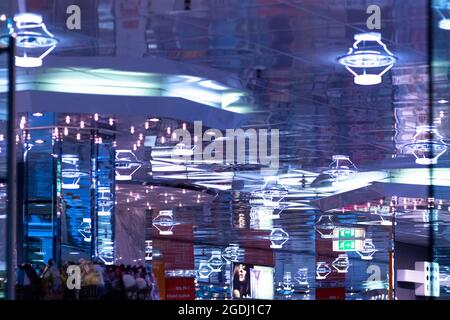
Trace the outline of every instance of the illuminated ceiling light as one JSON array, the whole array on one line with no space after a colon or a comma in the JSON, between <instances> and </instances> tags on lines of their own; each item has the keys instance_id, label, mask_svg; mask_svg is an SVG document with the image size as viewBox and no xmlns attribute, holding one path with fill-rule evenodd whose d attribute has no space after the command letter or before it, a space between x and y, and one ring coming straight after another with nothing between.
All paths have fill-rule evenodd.
<instances>
[{"instance_id":1,"label":"illuminated ceiling light","mask_svg":"<svg viewBox=\"0 0 450 320\"><path fill-rule=\"evenodd\" d=\"M182 125L182 129L185 130L187 129L187 127L186 123L183 123Z\"/></svg>"},{"instance_id":2,"label":"illuminated ceiling light","mask_svg":"<svg viewBox=\"0 0 450 320\"><path fill-rule=\"evenodd\" d=\"M64 134L66 137L69 133L67 126L66 128L65 126L64 130Z\"/></svg>"},{"instance_id":3,"label":"illuminated ceiling light","mask_svg":"<svg viewBox=\"0 0 450 320\"><path fill-rule=\"evenodd\" d=\"M130 131L131 134L134 134L135 132L135 127L133 126L131 126Z\"/></svg>"},{"instance_id":4,"label":"illuminated ceiling light","mask_svg":"<svg viewBox=\"0 0 450 320\"><path fill-rule=\"evenodd\" d=\"M199 267L197 273L200 279L207 279L213 272L212 268L211 267L207 262L200 262Z\"/></svg>"},{"instance_id":5,"label":"illuminated ceiling light","mask_svg":"<svg viewBox=\"0 0 450 320\"><path fill-rule=\"evenodd\" d=\"M439 133L435 127L425 125L427 126L419 126L416 128L416 132L413 138L413 142L404 146L405 153L412 153L416 159L416 164L427 165L438 164L438 158L446 152L448 148L447 144L443 140L443 136L439 134Z\"/></svg>"},{"instance_id":6,"label":"illuminated ceiling light","mask_svg":"<svg viewBox=\"0 0 450 320\"><path fill-rule=\"evenodd\" d=\"M448 100L442 99L437 101L439 102L437 103L444 104L448 103Z\"/></svg>"},{"instance_id":7,"label":"illuminated ceiling light","mask_svg":"<svg viewBox=\"0 0 450 320\"><path fill-rule=\"evenodd\" d=\"M146 121L144 125L145 129L148 130L149 128L149 123Z\"/></svg>"},{"instance_id":8,"label":"illuminated ceiling light","mask_svg":"<svg viewBox=\"0 0 450 320\"><path fill-rule=\"evenodd\" d=\"M259 190L253 191L251 194L253 198L261 198L266 201L275 202L279 202L283 200L285 196L289 193L287 188L280 182L278 176L269 176L264 178L265 182L263 187Z\"/></svg>"},{"instance_id":9,"label":"illuminated ceiling light","mask_svg":"<svg viewBox=\"0 0 450 320\"><path fill-rule=\"evenodd\" d=\"M310 284L308 282L307 276L308 268L299 268L294 278L298 283L300 285L306 285Z\"/></svg>"},{"instance_id":10,"label":"illuminated ceiling light","mask_svg":"<svg viewBox=\"0 0 450 320\"><path fill-rule=\"evenodd\" d=\"M42 117L43 115L44 114L40 112L36 112L32 114L33 116L38 117Z\"/></svg>"},{"instance_id":11,"label":"illuminated ceiling light","mask_svg":"<svg viewBox=\"0 0 450 320\"><path fill-rule=\"evenodd\" d=\"M102 260L105 265L113 265L114 263L114 258L113 247L104 247L98 254L99 259Z\"/></svg>"},{"instance_id":12,"label":"illuminated ceiling light","mask_svg":"<svg viewBox=\"0 0 450 320\"><path fill-rule=\"evenodd\" d=\"M70 124L70 116L67 115L65 119L66 124Z\"/></svg>"},{"instance_id":13,"label":"illuminated ceiling light","mask_svg":"<svg viewBox=\"0 0 450 320\"><path fill-rule=\"evenodd\" d=\"M112 126L114 125L114 119L113 118L109 118L109 125Z\"/></svg>"},{"instance_id":14,"label":"illuminated ceiling light","mask_svg":"<svg viewBox=\"0 0 450 320\"><path fill-rule=\"evenodd\" d=\"M39 144L43 144L45 141L41 139L38 139L34 141L36 142L34 143Z\"/></svg>"},{"instance_id":15,"label":"illuminated ceiling light","mask_svg":"<svg viewBox=\"0 0 450 320\"><path fill-rule=\"evenodd\" d=\"M151 261L152 259L152 250L153 252L152 241L150 240L146 240L145 243L145 249L144 247L145 254L145 258L143 258L147 261Z\"/></svg>"},{"instance_id":16,"label":"illuminated ceiling light","mask_svg":"<svg viewBox=\"0 0 450 320\"><path fill-rule=\"evenodd\" d=\"M151 122L158 122L161 120L158 118L152 118L148 120Z\"/></svg>"},{"instance_id":17,"label":"illuminated ceiling light","mask_svg":"<svg viewBox=\"0 0 450 320\"><path fill-rule=\"evenodd\" d=\"M333 216L331 215L322 215L316 223L315 229L321 236L321 238L328 239L329 239L333 238L333 234L336 227L333 221Z\"/></svg>"},{"instance_id":18,"label":"illuminated ceiling light","mask_svg":"<svg viewBox=\"0 0 450 320\"><path fill-rule=\"evenodd\" d=\"M332 271L329 265L325 262L317 262L316 267L316 279L319 280L323 280L327 278L327 277L331 272Z\"/></svg>"},{"instance_id":19,"label":"illuminated ceiling light","mask_svg":"<svg viewBox=\"0 0 450 320\"><path fill-rule=\"evenodd\" d=\"M62 170L61 171L62 180L61 187L63 189L75 190L80 188L80 181L81 177L84 177L90 175L86 172L80 171L78 167L79 158L75 155L70 155L66 154L61 156L61 161L65 166ZM70 166L68 167L68 169L66 166Z\"/></svg>"},{"instance_id":20,"label":"illuminated ceiling light","mask_svg":"<svg viewBox=\"0 0 450 320\"><path fill-rule=\"evenodd\" d=\"M81 140L81 134L79 133L77 133L76 138L77 140Z\"/></svg>"},{"instance_id":21,"label":"illuminated ceiling light","mask_svg":"<svg viewBox=\"0 0 450 320\"><path fill-rule=\"evenodd\" d=\"M222 252L222 257L226 262L227 264L231 264L231 262L236 262L238 259L239 255L239 251L240 249L238 244L229 244L229 246L225 248Z\"/></svg>"},{"instance_id":22,"label":"illuminated ceiling light","mask_svg":"<svg viewBox=\"0 0 450 320\"><path fill-rule=\"evenodd\" d=\"M210 266L213 272L219 272L222 270L223 262L221 252L220 250L213 250L210 258L207 262Z\"/></svg>"},{"instance_id":23,"label":"illuminated ceiling light","mask_svg":"<svg viewBox=\"0 0 450 320\"><path fill-rule=\"evenodd\" d=\"M80 128L85 128L85 122L84 121L80 121Z\"/></svg>"},{"instance_id":24,"label":"illuminated ceiling light","mask_svg":"<svg viewBox=\"0 0 450 320\"><path fill-rule=\"evenodd\" d=\"M283 293L288 295L293 293L294 291L292 279L291 272L285 272L283 276L283 282L282 280L283 287L282 289Z\"/></svg>"},{"instance_id":25,"label":"illuminated ceiling light","mask_svg":"<svg viewBox=\"0 0 450 320\"><path fill-rule=\"evenodd\" d=\"M335 182L339 182L347 179L355 175L359 171L350 159L349 156L343 155L335 155L332 157L333 161L329 166L329 169L322 172L329 175Z\"/></svg>"},{"instance_id":26,"label":"illuminated ceiling light","mask_svg":"<svg viewBox=\"0 0 450 320\"><path fill-rule=\"evenodd\" d=\"M132 175L143 165L137 158L135 154L130 150L116 150L115 161L115 179L119 181L127 181L132 180Z\"/></svg>"},{"instance_id":27,"label":"illuminated ceiling light","mask_svg":"<svg viewBox=\"0 0 450 320\"><path fill-rule=\"evenodd\" d=\"M270 239L271 243L270 248L277 249L278 249L282 248L285 243L289 240L289 234L286 232L281 228L274 228L271 232L269 239Z\"/></svg>"},{"instance_id":28,"label":"illuminated ceiling light","mask_svg":"<svg viewBox=\"0 0 450 320\"><path fill-rule=\"evenodd\" d=\"M173 235L173 231L172 230L176 224L174 221L173 214L172 210L163 210L159 212L158 216L153 219L153 226L159 231L160 235Z\"/></svg>"},{"instance_id":29,"label":"illuminated ceiling light","mask_svg":"<svg viewBox=\"0 0 450 320\"><path fill-rule=\"evenodd\" d=\"M41 15L28 13L21 13L14 16L15 25L10 27L10 35L16 34L16 40L17 52L21 55L16 55L15 59L17 67L37 67L42 66L42 60L55 49L58 41L47 29L44 23Z\"/></svg>"},{"instance_id":30,"label":"illuminated ceiling light","mask_svg":"<svg viewBox=\"0 0 450 320\"><path fill-rule=\"evenodd\" d=\"M380 33L368 33L356 34L354 37L355 41L352 48L350 48L348 54L338 58L338 62L346 67L346 69L354 75L354 80L355 84L364 85L374 85L382 82L382 77L388 70L392 68L397 59L387 48L385 44L382 41ZM373 72L375 69L382 70L378 73L369 73L369 71ZM360 73L355 72L359 69Z\"/></svg>"},{"instance_id":31,"label":"illuminated ceiling light","mask_svg":"<svg viewBox=\"0 0 450 320\"><path fill-rule=\"evenodd\" d=\"M183 143L178 143L174 148L172 152L174 156L192 156L194 153L195 146L191 148L187 146Z\"/></svg>"},{"instance_id":32,"label":"illuminated ceiling light","mask_svg":"<svg viewBox=\"0 0 450 320\"><path fill-rule=\"evenodd\" d=\"M98 113L95 113L94 116L94 120L97 121L99 120L99 116Z\"/></svg>"},{"instance_id":33,"label":"illuminated ceiling light","mask_svg":"<svg viewBox=\"0 0 450 320\"><path fill-rule=\"evenodd\" d=\"M347 273L350 264L349 263L348 255L346 254L339 254L337 258L332 262L332 266L336 269L338 273Z\"/></svg>"},{"instance_id":34,"label":"illuminated ceiling light","mask_svg":"<svg viewBox=\"0 0 450 320\"><path fill-rule=\"evenodd\" d=\"M87 242L90 242L91 240L91 219L89 218L83 218L82 222L79 226L77 231L83 236L83 240Z\"/></svg>"},{"instance_id":35,"label":"illuminated ceiling light","mask_svg":"<svg viewBox=\"0 0 450 320\"><path fill-rule=\"evenodd\" d=\"M377 251L374 244L373 243L372 239L365 239L361 250L357 250L356 252L360 255L361 259L366 260L372 260L373 258L374 253Z\"/></svg>"}]
</instances>

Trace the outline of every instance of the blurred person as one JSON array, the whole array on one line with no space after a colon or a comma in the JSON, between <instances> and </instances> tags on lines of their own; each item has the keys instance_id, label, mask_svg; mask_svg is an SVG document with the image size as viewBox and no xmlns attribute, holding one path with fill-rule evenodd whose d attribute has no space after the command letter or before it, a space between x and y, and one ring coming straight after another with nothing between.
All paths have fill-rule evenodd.
<instances>
[{"instance_id":1,"label":"blurred person","mask_svg":"<svg viewBox=\"0 0 450 320\"><path fill-rule=\"evenodd\" d=\"M46 300L57 300L62 299L62 280L60 272L54 263L53 259L49 259L47 264L43 271L41 276L42 282L43 298Z\"/></svg>"}]
</instances>

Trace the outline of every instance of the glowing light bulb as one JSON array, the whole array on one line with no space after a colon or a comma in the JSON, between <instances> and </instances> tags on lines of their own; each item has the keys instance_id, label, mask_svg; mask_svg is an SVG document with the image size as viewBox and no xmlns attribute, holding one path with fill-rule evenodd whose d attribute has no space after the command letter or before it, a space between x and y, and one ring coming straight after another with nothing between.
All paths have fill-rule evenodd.
<instances>
[{"instance_id":1,"label":"glowing light bulb","mask_svg":"<svg viewBox=\"0 0 450 320\"><path fill-rule=\"evenodd\" d=\"M374 85L382 82L382 77L388 70L392 68L397 59L387 48L385 44L382 41L380 33L371 32L367 33L357 34L354 36L355 42L346 55L338 58L339 63L345 66L346 69L354 75L354 80L355 84L364 85ZM373 70L382 70L377 73ZM354 70L360 70L359 73Z\"/></svg>"}]
</instances>

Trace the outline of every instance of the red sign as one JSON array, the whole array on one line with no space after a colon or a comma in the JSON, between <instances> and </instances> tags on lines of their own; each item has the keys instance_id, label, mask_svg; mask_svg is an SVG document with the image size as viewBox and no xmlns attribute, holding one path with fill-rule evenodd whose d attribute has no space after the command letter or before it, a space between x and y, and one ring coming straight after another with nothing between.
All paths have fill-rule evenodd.
<instances>
[{"instance_id":1,"label":"red sign","mask_svg":"<svg viewBox=\"0 0 450 320\"><path fill-rule=\"evenodd\" d=\"M337 287L339 288L318 288L314 291L316 291L316 300L345 300L345 288L341 287Z\"/></svg>"},{"instance_id":2,"label":"red sign","mask_svg":"<svg viewBox=\"0 0 450 320\"><path fill-rule=\"evenodd\" d=\"M194 282L195 278L177 277L169 277L165 279L165 283L166 299L169 300L195 300L195 284Z\"/></svg>"}]
</instances>

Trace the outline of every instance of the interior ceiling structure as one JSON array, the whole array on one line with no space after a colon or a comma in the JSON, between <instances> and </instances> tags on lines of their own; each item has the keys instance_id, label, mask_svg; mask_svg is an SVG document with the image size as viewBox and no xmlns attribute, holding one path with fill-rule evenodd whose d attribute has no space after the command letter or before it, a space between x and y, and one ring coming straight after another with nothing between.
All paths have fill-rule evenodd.
<instances>
[{"instance_id":1,"label":"interior ceiling structure","mask_svg":"<svg viewBox=\"0 0 450 320\"><path fill-rule=\"evenodd\" d=\"M315 226L322 216L332 212L335 225L351 227L366 227L378 251L386 253L390 248L386 239L392 215L384 215L373 208L393 207L398 214L396 236L399 241L424 245L429 241L430 219L418 205L423 199L421 188L428 188L428 181L408 181L406 169L417 170L417 174L428 174L426 167L417 165L412 154L405 154L404 146L411 142L418 126L434 123L447 142L450 137L448 98L448 83L441 86L438 97L429 98L429 65L427 31L427 1L409 0L376 0L382 11L382 40L398 58L393 68L383 76L382 84L374 86L358 86L353 83L353 76L337 61L337 57L345 55L353 43L355 33L367 32L367 1L315 0L191 0L189 10L185 10L185 2L180 0L149 1L143 0L79 0L83 15L81 30L66 31L64 15L59 14L70 1L29 1L29 10L42 14L60 43L48 59L48 64L57 59L60 66L74 57L108 58L126 62L137 58L143 65L157 58L212 70L234 75L236 81L251 98L247 109L227 110L246 116L230 124L230 128L278 129L280 133L278 181L289 191L278 204L284 208L279 218L264 226L252 224L252 193L264 187L264 178L257 163L238 166L221 162L205 163L190 161L180 164L168 159L144 159L144 148L137 148L135 155L145 163L135 180L147 186L170 182L174 187L158 187L158 194L145 194L146 187L119 183L118 198L123 200L131 193L139 194L143 207L163 208L187 203L182 219L194 225L196 245L223 247L235 241L244 246L254 240L270 240L270 231L275 226L282 227L289 235L289 240L283 248L277 251L277 267L293 266L304 257L314 256ZM186 116L164 116L164 103L149 104L147 112L143 101L145 117L130 112L129 116L116 115L118 147L131 150L139 134L170 138L167 128L180 128L184 122L191 126L195 117L202 118L200 113L186 105ZM334 186L329 177L321 175L337 154L348 155L359 170L357 183L353 180L353 186ZM440 207L439 232L448 234L450 193L443 188L436 201ZM218 194L201 200L201 206L208 204L209 208L193 209L198 202L196 196L182 193L183 188L176 188L177 183L205 190L214 190ZM447 168L450 158L443 153L437 166L442 169L442 186L448 188ZM356 274L364 268L355 261L349 287L357 287L361 279ZM144 128L145 120L159 116L159 122L150 129ZM212 108L207 115L212 119L217 115L222 111ZM386 255L375 257L387 264ZM24 78L33 76L33 72L24 71ZM449 240L447 236L441 244L445 248ZM430 99L434 107L434 114L430 113ZM136 133L130 134L130 127L136 127ZM94 105L89 113L99 112ZM403 202L392 203L398 196ZM196 261L204 258L196 254ZM38 111L39 103L32 110Z\"/></svg>"}]
</instances>

